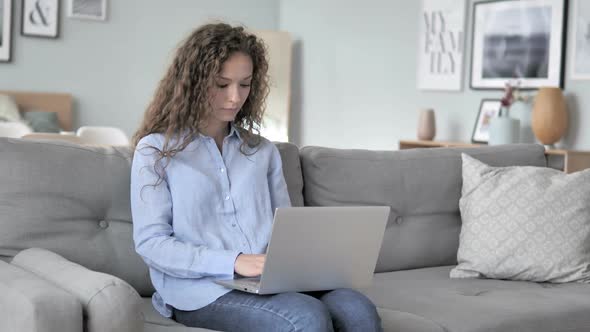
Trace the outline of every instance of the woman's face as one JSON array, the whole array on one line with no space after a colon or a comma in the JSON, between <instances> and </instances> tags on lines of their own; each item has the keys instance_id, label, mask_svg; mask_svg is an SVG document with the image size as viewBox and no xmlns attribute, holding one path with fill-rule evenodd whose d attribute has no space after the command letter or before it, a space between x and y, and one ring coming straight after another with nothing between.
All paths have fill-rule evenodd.
<instances>
[{"instance_id":1,"label":"woman's face","mask_svg":"<svg viewBox=\"0 0 590 332\"><path fill-rule=\"evenodd\" d=\"M209 92L211 97L212 112L209 121L222 122L232 122L245 102L250 92L253 72L253 64L250 56L240 52L233 54L227 61L223 63L220 73L215 78L214 85Z\"/></svg>"}]
</instances>

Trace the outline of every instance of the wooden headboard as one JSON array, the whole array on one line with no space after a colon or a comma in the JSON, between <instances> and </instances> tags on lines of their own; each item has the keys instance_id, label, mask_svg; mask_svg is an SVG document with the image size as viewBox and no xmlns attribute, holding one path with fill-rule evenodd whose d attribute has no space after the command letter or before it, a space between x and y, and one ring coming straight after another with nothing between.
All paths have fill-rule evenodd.
<instances>
[{"instance_id":1,"label":"wooden headboard","mask_svg":"<svg viewBox=\"0 0 590 332\"><path fill-rule=\"evenodd\" d=\"M72 108L73 100L71 94L59 93L47 93L27 92L5 91L0 90L0 94L12 96L15 100L21 112L34 111L56 112L60 126L65 131L72 131L73 126L72 113Z\"/></svg>"}]
</instances>

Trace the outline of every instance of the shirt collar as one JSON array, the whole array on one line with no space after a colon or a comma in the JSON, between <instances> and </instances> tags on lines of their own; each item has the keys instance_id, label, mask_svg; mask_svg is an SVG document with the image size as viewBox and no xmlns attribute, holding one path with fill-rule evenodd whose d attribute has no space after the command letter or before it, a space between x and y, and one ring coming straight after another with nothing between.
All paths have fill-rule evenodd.
<instances>
[{"instance_id":1,"label":"shirt collar","mask_svg":"<svg viewBox=\"0 0 590 332\"><path fill-rule=\"evenodd\" d=\"M231 137L235 136L236 137L241 141L242 141L242 138L240 133L240 129L232 122L230 122L230 130L227 136L227 137ZM204 137L200 133L198 137ZM186 130L185 135L189 133Z\"/></svg>"},{"instance_id":2,"label":"shirt collar","mask_svg":"<svg viewBox=\"0 0 590 332\"><path fill-rule=\"evenodd\" d=\"M235 126L233 122L231 122L230 125L230 131L228 136L231 137L235 135L241 142L242 140L242 138L239 129Z\"/></svg>"}]
</instances>

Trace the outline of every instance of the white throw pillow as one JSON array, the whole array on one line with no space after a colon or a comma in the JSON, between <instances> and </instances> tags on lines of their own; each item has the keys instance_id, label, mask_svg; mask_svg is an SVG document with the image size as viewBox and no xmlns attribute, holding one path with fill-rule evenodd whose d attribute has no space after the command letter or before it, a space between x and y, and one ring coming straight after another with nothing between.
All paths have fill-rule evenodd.
<instances>
[{"instance_id":1,"label":"white throw pillow","mask_svg":"<svg viewBox=\"0 0 590 332\"><path fill-rule=\"evenodd\" d=\"M462 220L458 257L458 266L451 271L451 278L477 277L544 282L590 282L590 169L571 174L548 168L515 166L511 167L491 167L463 153L463 179L462 196L459 202Z\"/></svg>"}]
</instances>

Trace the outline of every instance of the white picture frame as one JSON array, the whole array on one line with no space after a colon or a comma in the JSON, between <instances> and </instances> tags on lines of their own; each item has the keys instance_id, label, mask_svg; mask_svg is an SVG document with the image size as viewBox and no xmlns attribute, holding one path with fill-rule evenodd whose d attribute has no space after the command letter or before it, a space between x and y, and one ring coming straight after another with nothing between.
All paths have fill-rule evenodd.
<instances>
[{"instance_id":1,"label":"white picture frame","mask_svg":"<svg viewBox=\"0 0 590 332\"><path fill-rule=\"evenodd\" d=\"M565 45L566 41L564 34L567 24L567 0L494 0L475 2L473 8L471 75L470 85L472 89L504 89L507 81L517 79L520 83L521 89L535 89L546 86L563 88L564 84Z\"/></svg>"},{"instance_id":2,"label":"white picture frame","mask_svg":"<svg viewBox=\"0 0 590 332\"><path fill-rule=\"evenodd\" d=\"M67 0L67 16L71 18L87 20L105 21L107 18L107 0Z\"/></svg>"},{"instance_id":3,"label":"white picture frame","mask_svg":"<svg viewBox=\"0 0 590 332\"><path fill-rule=\"evenodd\" d=\"M590 1L586 0L574 0L573 9L573 22L572 26L573 34L573 42L570 63L570 69L571 79L576 80L590 80Z\"/></svg>"},{"instance_id":4,"label":"white picture frame","mask_svg":"<svg viewBox=\"0 0 590 332\"><path fill-rule=\"evenodd\" d=\"M60 8L59 4L59 0L22 0L21 34L21 35L25 36L47 38L57 38L59 33L59 12Z\"/></svg>"},{"instance_id":5,"label":"white picture frame","mask_svg":"<svg viewBox=\"0 0 590 332\"><path fill-rule=\"evenodd\" d=\"M463 87L463 70L466 6L466 0L422 0L422 8L421 6L417 57L418 61L417 78L417 86L419 90L461 91Z\"/></svg>"},{"instance_id":6,"label":"white picture frame","mask_svg":"<svg viewBox=\"0 0 590 332\"><path fill-rule=\"evenodd\" d=\"M0 0L0 62L10 62L11 60L12 32L12 4L13 0Z\"/></svg>"}]
</instances>

